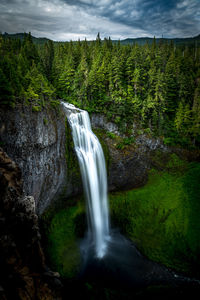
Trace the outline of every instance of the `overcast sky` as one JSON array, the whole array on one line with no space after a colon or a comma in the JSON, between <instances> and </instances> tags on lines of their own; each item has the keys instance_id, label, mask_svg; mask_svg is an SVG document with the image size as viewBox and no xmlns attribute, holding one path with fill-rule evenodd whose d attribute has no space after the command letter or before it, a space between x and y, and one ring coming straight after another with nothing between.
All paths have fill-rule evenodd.
<instances>
[{"instance_id":1,"label":"overcast sky","mask_svg":"<svg viewBox=\"0 0 200 300\"><path fill-rule=\"evenodd\" d=\"M0 0L0 31L9 33L26 32L30 32L37 37L47 37L54 40L74 40L87 38L88 40L95 39L98 32L100 32L102 38L110 36L113 39L122 39L130 37L142 37L146 36L167 37L188 37L200 34L200 0L50 0Z\"/></svg>"}]
</instances>

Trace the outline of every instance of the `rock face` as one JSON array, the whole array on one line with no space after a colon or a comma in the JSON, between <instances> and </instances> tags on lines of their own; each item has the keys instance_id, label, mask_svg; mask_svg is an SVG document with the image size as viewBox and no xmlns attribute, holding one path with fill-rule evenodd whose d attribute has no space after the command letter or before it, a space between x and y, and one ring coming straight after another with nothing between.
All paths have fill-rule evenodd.
<instances>
[{"instance_id":1,"label":"rock face","mask_svg":"<svg viewBox=\"0 0 200 300\"><path fill-rule=\"evenodd\" d=\"M35 202L33 196L24 196L22 187L21 172L18 166L7 156L5 152L0 148L0 231L0 299L22 299L26 300L33 299L60 299L59 292L61 285L57 274L53 274L53 281L52 278L52 272L47 271L45 264L44 255L40 243L40 235L38 225L38 218L35 212Z\"/></svg>"},{"instance_id":2,"label":"rock face","mask_svg":"<svg viewBox=\"0 0 200 300\"><path fill-rule=\"evenodd\" d=\"M117 134L119 134L119 131L117 125L111 122L107 121L106 117L104 115L98 114L93 113L90 117L92 126L95 128L100 128L105 130L106 131L111 132Z\"/></svg>"},{"instance_id":3,"label":"rock face","mask_svg":"<svg viewBox=\"0 0 200 300\"><path fill-rule=\"evenodd\" d=\"M40 215L49 204L53 198L62 193L66 196L72 194L76 188L68 176L68 171L65 157L66 151L65 116L61 110L55 110L47 107L40 112L32 112L31 106L19 106L12 110L0 109L0 135L2 147L8 154L19 166L22 172L23 182L23 188L26 195L33 195L36 203L36 210Z\"/></svg>"},{"instance_id":4,"label":"rock face","mask_svg":"<svg viewBox=\"0 0 200 300\"><path fill-rule=\"evenodd\" d=\"M153 166L158 167L156 163L154 158L157 156L157 152L160 151L167 154L170 150L158 139L149 138L145 135L141 135L135 138L134 144L125 146L124 149L119 149L116 144L116 140L104 134L102 138L108 149L109 156L108 171L108 187L110 191L120 190L134 188L144 185L146 183L147 179L148 170ZM91 115L92 128L102 129L113 133L119 137L123 140L124 136L120 136L120 134L117 126L111 122L107 122L106 117L96 114Z\"/></svg>"},{"instance_id":5,"label":"rock face","mask_svg":"<svg viewBox=\"0 0 200 300\"><path fill-rule=\"evenodd\" d=\"M113 144L112 140L107 139L106 141L109 146L111 160L110 161L108 172L109 172L108 181L109 190L112 191L119 190L128 189L141 186L146 183L147 179L147 171L150 166L150 164L146 157L138 152L132 147L129 147L125 150L117 150Z\"/></svg>"},{"instance_id":6,"label":"rock face","mask_svg":"<svg viewBox=\"0 0 200 300\"><path fill-rule=\"evenodd\" d=\"M8 154L18 165L22 172L23 184L23 188L25 195L33 195L35 202L37 214L41 214L53 199L62 198L78 194L82 191L82 186L79 168L73 147L73 143L69 126L65 121L67 115L62 106L56 110L52 108L48 107L38 112L33 112L31 106L18 105L14 110L0 109L0 144ZM104 141L107 145L109 154L108 181L109 190L125 189L140 186L146 182L147 178L147 171L150 167L152 163L151 158L152 153L158 150L167 151L160 141L151 139L144 136L139 136L135 141L134 146L127 147L123 150L117 149L114 144L114 141L105 135ZM119 136L119 131L117 125L106 120L105 116L98 114L92 114L91 119L92 127L102 129L113 133Z\"/></svg>"}]
</instances>

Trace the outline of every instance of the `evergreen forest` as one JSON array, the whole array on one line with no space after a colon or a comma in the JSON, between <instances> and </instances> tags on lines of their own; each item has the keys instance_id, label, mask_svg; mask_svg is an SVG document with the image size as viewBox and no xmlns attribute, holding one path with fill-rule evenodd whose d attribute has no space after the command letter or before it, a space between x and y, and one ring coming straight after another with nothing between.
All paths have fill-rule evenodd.
<instances>
[{"instance_id":1,"label":"evergreen forest","mask_svg":"<svg viewBox=\"0 0 200 300\"><path fill-rule=\"evenodd\" d=\"M101 40L99 33L96 40L91 42L86 41L68 42L55 42L48 40L44 43L34 43L31 34L24 34L24 39L13 39L0 35L0 104L12 108L21 103L32 106L33 111L40 111L43 106L50 105L57 107L62 99L88 111L105 114L109 120L117 124L121 133L128 138L135 129L135 134L145 134L162 138L165 144L173 146L180 146L186 148L196 148L200 146L200 48L197 44L179 45L160 39L158 43L154 37L153 43L146 43L145 45L133 44L122 45L120 41L114 44L110 38Z\"/></svg>"}]
</instances>

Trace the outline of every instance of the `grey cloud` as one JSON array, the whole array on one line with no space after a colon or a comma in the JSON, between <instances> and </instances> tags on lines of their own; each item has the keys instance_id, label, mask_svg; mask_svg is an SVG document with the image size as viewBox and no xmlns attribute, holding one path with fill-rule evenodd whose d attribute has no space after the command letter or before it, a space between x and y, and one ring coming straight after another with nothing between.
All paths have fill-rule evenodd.
<instances>
[{"instance_id":1,"label":"grey cloud","mask_svg":"<svg viewBox=\"0 0 200 300\"><path fill-rule=\"evenodd\" d=\"M141 29L149 35L155 35L160 36L163 34L168 37L178 35L185 36L198 34L200 30L200 0L120 0L116 1L112 0L104 0L94 1L90 0L86 1L82 0L78 1L62 0L66 3L71 4L81 5L87 6L88 11L93 14L106 18L115 23L126 25L133 29Z\"/></svg>"},{"instance_id":2,"label":"grey cloud","mask_svg":"<svg viewBox=\"0 0 200 300\"><path fill-rule=\"evenodd\" d=\"M150 1L144 0L138 1L134 1L128 0L126 1L112 1L111 5L107 6L105 10L101 12L101 15L106 17L115 22L119 22L127 25L134 28L139 28L151 34L156 34L154 35L160 36L164 34L169 37L173 32L173 36L177 31L177 35L193 35L199 33L200 29L200 19L198 16L195 20L195 17L200 10L200 2L197 0L184 1L180 0L171 1L173 0L165 1L160 0ZM115 14L118 10L122 12L121 14Z\"/></svg>"},{"instance_id":3,"label":"grey cloud","mask_svg":"<svg viewBox=\"0 0 200 300\"><path fill-rule=\"evenodd\" d=\"M82 38L86 37L90 39L95 37L98 31L101 32L102 37L110 35L113 38L120 38L142 36L161 36L163 33L165 37L193 36L200 33L200 0L120 0L116 1L112 0L51 0L0 0L0 31L5 31L10 32L29 31L38 36L45 35L48 37L56 39Z\"/></svg>"}]
</instances>

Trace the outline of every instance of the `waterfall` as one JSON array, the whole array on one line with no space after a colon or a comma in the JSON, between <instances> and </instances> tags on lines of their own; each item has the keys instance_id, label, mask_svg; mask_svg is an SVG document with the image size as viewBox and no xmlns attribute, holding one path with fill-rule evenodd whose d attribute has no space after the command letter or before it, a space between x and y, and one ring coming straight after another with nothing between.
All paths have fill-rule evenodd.
<instances>
[{"instance_id":1,"label":"waterfall","mask_svg":"<svg viewBox=\"0 0 200 300\"><path fill-rule=\"evenodd\" d=\"M96 256L101 259L105 255L107 246L107 242L109 239L109 217L108 210L107 187L107 176L104 156L102 148L96 136L92 131L89 116L87 112L79 109L70 104L64 103L63 104L66 109L69 122L71 127L74 144L80 167L84 190L86 196L87 204L88 227L88 231L92 238L94 244Z\"/></svg>"}]
</instances>

